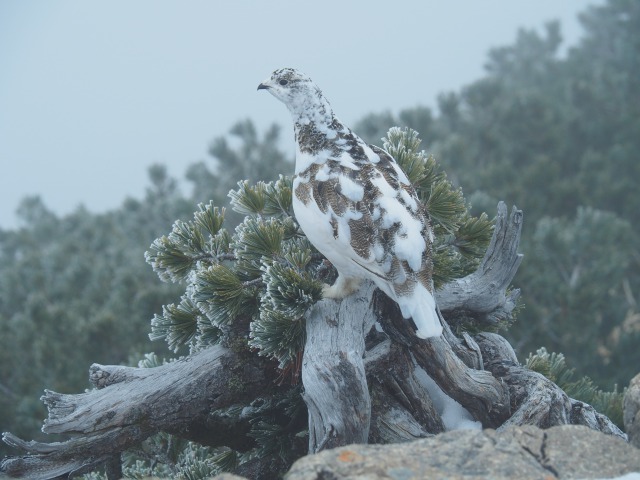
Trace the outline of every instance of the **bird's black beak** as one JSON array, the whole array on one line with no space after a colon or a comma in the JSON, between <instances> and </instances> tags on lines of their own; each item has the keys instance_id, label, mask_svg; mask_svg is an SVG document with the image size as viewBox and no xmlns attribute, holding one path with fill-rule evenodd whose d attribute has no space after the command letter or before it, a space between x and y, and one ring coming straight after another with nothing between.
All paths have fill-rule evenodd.
<instances>
[{"instance_id":1,"label":"bird's black beak","mask_svg":"<svg viewBox=\"0 0 640 480\"><path fill-rule=\"evenodd\" d=\"M268 89L269 87L269 86L262 83L260 83L257 88L257 90L264 89Z\"/></svg>"}]
</instances>

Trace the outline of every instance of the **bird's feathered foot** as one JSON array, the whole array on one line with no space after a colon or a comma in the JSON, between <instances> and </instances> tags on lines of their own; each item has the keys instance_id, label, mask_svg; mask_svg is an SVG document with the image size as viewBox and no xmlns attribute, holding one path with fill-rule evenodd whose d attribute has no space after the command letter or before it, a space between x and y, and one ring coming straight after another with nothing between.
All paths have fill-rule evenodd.
<instances>
[{"instance_id":1,"label":"bird's feathered foot","mask_svg":"<svg viewBox=\"0 0 640 480\"><path fill-rule=\"evenodd\" d=\"M340 274L332 286L325 284L324 283L322 293L324 298L341 299L355 292L359 287L362 280L357 278L347 278L341 275Z\"/></svg>"}]
</instances>

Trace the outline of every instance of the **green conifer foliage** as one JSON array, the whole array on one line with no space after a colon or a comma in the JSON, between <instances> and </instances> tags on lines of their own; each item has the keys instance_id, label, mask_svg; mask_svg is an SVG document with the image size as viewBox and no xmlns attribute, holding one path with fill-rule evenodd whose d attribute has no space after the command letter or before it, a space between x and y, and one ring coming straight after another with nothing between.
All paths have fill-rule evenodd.
<instances>
[{"instance_id":1,"label":"green conifer foliage","mask_svg":"<svg viewBox=\"0 0 640 480\"><path fill-rule=\"evenodd\" d=\"M596 410L607 416L622 429L623 427L623 411L622 404L625 391L618 392L616 385L612 391L604 391L598 388L589 377L585 376L577 378L576 370L567 365L565 357L562 353L548 352L543 346L534 354L530 353L526 363L527 367L545 376L563 389L568 396L592 405Z\"/></svg>"},{"instance_id":2,"label":"green conifer foliage","mask_svg":"<svg viewBox=\"0 0 640 480\"><path fill-rule=\"evenodd\" d=\"M251 337L247 343L261 354L274 358L283 369L298 356L304 345L304 325L302 317L308 307L321 298L321 283L314 279L313 273L320 263L320 256L312 256L312 246L299 230L292 215L291 204L291 179L283 177L274 182L250 184L246 181L238 182L238 189L229 193L232 209L246 216L232 235L223 228L224 209L219 209L211 203L199 206L193 221L175 223L171 233L156 240L145 256L163 281L187 282L186 290L179 304L164 306L162 315L156 315L152 322L152 340L163 338L175 352L184 345L194 349L217 343L224 328L240 317L251 319Z\"/></svg>"}]
</instances>

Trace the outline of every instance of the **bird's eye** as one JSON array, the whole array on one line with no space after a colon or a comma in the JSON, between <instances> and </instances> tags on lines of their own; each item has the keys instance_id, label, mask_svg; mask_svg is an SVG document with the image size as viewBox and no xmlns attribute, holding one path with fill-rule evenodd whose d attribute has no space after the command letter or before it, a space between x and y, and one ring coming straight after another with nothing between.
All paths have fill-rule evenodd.
<instances>
[{"instance_id":1,"label":"bird's eye","mask_svg":"<svg viewBox=\"0 0 640 480\"><path fill-rule=\"evenodd\" d=\"M282 86L284 86L288 84L288 81L284 79L283 79L279 81L279 84Z\"/></svg>"}]
</instances>

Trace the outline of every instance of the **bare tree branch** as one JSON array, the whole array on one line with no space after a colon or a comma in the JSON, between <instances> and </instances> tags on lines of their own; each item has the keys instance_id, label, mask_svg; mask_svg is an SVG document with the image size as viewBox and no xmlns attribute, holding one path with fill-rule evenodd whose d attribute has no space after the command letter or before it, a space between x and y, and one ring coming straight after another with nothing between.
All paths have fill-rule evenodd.
<instances>
[{"instance_id":1,"label":"bare tree branch","mask_svg":"<svg viewBox=\"0 0 640 480\"><path fill-rule=\"evenodd\" d=\"M598 413L590 406L582 402L569 398L564 391L544 376L521 365L517 362L515 354L506 340L498 334L483 333L475 337L485 357L485 368L506 385L510 393L512 413L500 424L498 431L512 425L534 425L545 429L554 425L573 424L584 425L599 431L626 439L626 435L605 416Z\"/></svg>"},{"instance_id":2,"label":"bare tree branch","mask_svg":"<svg viewBox=\"0 0 640 480\"><path fill-rule=\"evenodd\" d=\"M448 317L451 312L462 311L487 324L494 325L501 319L510 318L520 293L518 289L507 292L509 286L518 269L523 257L518 251L523 219L522 211L513 207L511 214L507 216L507 208L504 202L499 202L494 233L481 265L475 272L463 278L455 280L444 285L436 291L436 301L441 311Z\"/></svg>"},{"instance_id":3,"label":"bare tree branch","mask_svg":"<svg viewBox=\"0 0 640 480\"><path fill-rule=\"evenodd\" d=\"M8 458L2 462L1 470L9 475L39 479L51 478L64 474L74 474L89 470L111 458L114 453L123 451L138 444L147 437L160 431L175 433L185 438L195 437L202 442L197 426L205 424L210 412L243 401L249 401L274 389L272 367L254 356L242 356L223 346L215 346L153 369L92 365L91 370L92 381L104 388L70 396L46 390L43 400L50 411L43 427L44 433L59 433L73 436L69 441L58 443L26 442L6 432L2 438L6 443L31 453L27 456Z\"/></svg>"},{"instance_id":4,"label":"bare tree branch","mask_svg":"<svg viewBox=\"0 0 640 480\"><path fill-rule=\"evenodd\" d=\"M307 337L302 368L302 380L305 387L304 399L309 413L309 451L314 452L351 443L366 443L369 435L371 405L364 366L365 336L376 320L370 305L375 286L368 281L358 292L340 301L325 299L313 306L306 318Z\"/></svg>"}]
</instances>

